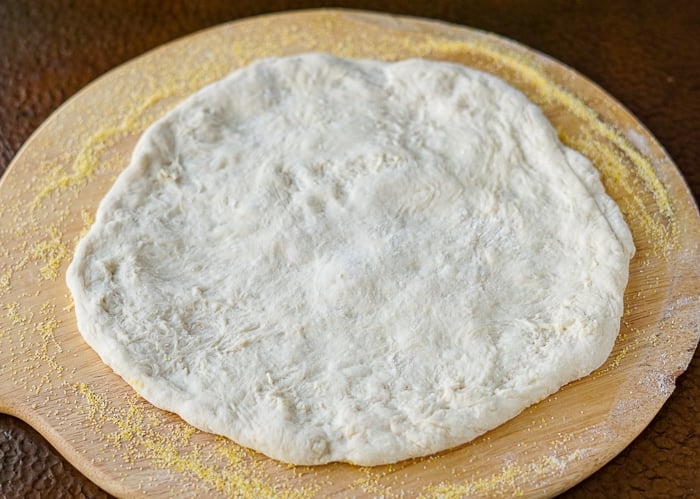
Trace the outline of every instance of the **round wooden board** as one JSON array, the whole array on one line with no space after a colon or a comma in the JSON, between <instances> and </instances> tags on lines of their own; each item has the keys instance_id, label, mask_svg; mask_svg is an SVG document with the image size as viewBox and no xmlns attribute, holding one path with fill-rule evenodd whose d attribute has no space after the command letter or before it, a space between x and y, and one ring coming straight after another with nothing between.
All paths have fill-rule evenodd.
<instances>
[{"instance_id":1,"label":"round wooden board","mask_svg":"<svg viewBox=\"0 0 700 499\"><path fill-rule=\"evenodd\" d=\"M507 40L465 28L426 21L350 11L327 10L279 14L241 21L205 31L159 48L105 75L64 104L27 142L0 183L0 409L30 422L85 475L117 496L325 496L329 495L440 496L550 496L569 488L605 464L641 432L673 391L675 378L685 370L698 343L700 310L699 215L678 171L654 138L622 107L591 82L553 60ZM316 467L289 467L215 436L195 430L175 416L152 407L100 361L79 335L63 276L75 244L91 222L98 203L128 161L132 147L145 127L190 93L257 58L321 50L342 56L390 60L419 57L460 62L500 76L521 90L544 109L565 143L589 156L600 171L606 188L619 204L634 234L637 253L631 265L620 336L608 361L595 373L566 387L504 425L470 443L432 457L372 468L338 464Z\"/></svg>"}]
</instances>

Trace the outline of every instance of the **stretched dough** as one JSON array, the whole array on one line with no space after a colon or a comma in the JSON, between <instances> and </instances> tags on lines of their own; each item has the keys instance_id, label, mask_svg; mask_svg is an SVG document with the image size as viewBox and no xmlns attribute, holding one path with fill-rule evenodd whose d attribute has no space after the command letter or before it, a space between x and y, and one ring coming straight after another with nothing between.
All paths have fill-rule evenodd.
<instances>
[{"instance_id":1,"label":"stretched dough","mask_svg":"<svg viewBox=\"0 0 700 499\"><path fill-rule=\"evenodd\" d=\"M591 163L561 144L544 114L521 93L496 77L454 64L412 59L396 63L343 60L327 55L307 54L257 62L199 91L149 128L140 140L130 163L100 205L94 225L78 246L66 278L74 298L80 332L103 360L152 404L177 413L196 427L223 435L277 459L302 465L342 460L371 466L428 454L462 444L517 415L520 411L601 365L610 352L618 332L633 242L619 209L606 194Z\"/></svg>"}]
</instances>

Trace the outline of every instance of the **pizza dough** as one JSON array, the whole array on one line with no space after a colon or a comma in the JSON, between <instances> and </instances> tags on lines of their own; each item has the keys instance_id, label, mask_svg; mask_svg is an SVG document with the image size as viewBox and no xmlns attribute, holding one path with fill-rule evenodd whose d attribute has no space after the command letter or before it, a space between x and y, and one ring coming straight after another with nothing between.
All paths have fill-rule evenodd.
<instances>
[{"instance_id":1,"label":"pizza dough","mask_svg":"<svg viewBox=\"0 0 700 499\"><path fill-rule=\"evenodd\" d=\"M495 77L454 64L415 60L394 63L343 60L319 53L259 61L194 94L144 133L128 166L101 203L94 225L78 246L66 278L74 298L80 332L103 360L152 404L177 413L196 427L223 435L274 458L300 465L344 461L373 466L432 453L464 443L513 417L527 407L598 367L609 355L618 331L633 242L619 209L605 193L594 167L581 155L563 146L542 112L521 93Z\"/></svg>"}]
</instances>

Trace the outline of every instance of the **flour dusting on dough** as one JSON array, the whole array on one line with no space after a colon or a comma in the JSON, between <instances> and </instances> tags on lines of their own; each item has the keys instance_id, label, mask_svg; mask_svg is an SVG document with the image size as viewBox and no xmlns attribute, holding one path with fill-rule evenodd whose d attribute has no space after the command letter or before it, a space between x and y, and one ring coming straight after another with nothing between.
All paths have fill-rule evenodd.
<instances>
[{"instance_id":1,"label":"flour dusting on dough","mask_svg":"<svg viewBox=\"0 0 700 499\"><path fill-rule=\"evenodd\" d=\"M342 60L322 54L262 60L198 92L151 127L140 140L130 164L101 204L93 227L79 244L68 274L80 331L105 362L155 405L176 412L195 426L224 435L277 459L303 464L343 461L373 465L433 453L465 442L517 415L521 410L601 365L609 354L618 331L630 256L635 252L628 228L588 159L562 145L539 109L502 80L458 65L417 60L390 63Z\"/></svg>"}]
</instances>

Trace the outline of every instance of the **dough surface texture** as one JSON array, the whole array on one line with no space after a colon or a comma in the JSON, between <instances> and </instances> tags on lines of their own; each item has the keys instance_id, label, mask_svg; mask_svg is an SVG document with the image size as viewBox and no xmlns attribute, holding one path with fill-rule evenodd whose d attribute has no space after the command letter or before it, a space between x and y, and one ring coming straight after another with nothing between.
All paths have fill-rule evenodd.
<instances>
[{"instance_id":1,"label":"dough surface texture","mask_svg":"<svg viewBox=\"0 0 700 499\"><path fill-rule=\"evenodd\" d=\"M99 206L94 225L79 244L67 275L81 334L102 359L152 404L178 414L188 422L286 462L311 465L341 460L370 466L425 455L462 444L516 416L523 409L601 366L611 351L618 332L634 242L617 206L605 193L595 168L586 158L562 145L541 110L521 93L496 77L455 64L412 59L395 63L344 60L321 54L260 60L199 91L150 127L139 140L131 161Z\"/></svg>"}]
</instances>

